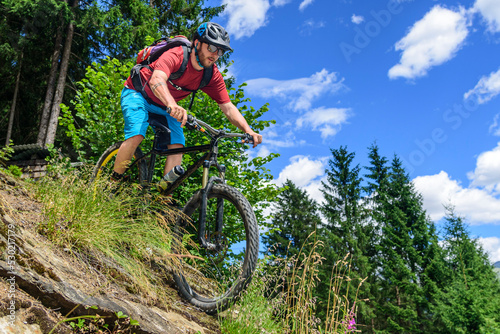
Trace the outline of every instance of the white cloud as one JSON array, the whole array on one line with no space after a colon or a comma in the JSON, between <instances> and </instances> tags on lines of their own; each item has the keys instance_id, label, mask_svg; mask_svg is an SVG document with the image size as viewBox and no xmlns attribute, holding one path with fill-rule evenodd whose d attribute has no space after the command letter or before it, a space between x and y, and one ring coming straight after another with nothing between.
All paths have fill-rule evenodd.
<instances>
[{"instance_id":1,"label":"white cloud","mask_svg":"<svg viewBox=\"0 0 500 334\"><path fill-rule=\"evenodd\" d=\"M267 149L271 150L275 150L281 148L286 148L302 146L306 144L306 140L298 140L293 136L287 135L285 136L281 139L269 139L263 135L263 137L265 137L265 141L263 143ZM259 154L259 156L265 156L260 154Z\"/></svg>"},{"instance_id":2,"label":"white cloud","mask_svg":"<svg viewBox=\"0 0 500 334\"><path fill-rule=\"evenodd\" d=\"M302 11L314 1L315 0L303 0L299 6L299 10Z\"/></svg>"},{"instance_id":3,"label":"white cloud","mask_svg":"<svg viewBox=\"0 0 500 334\"><path fill-rule=\"evenodd\" d=\"M478 238L479 243L481 244L483 248L489 256L490 260L494 263L498 261L500 261L500 238L496 237L488 237L484 238L480 237L481 238Z\"/></svg>"},{"instance_id":4,"label":"white cloud","mask_svg":"<svg viewBox=\"0 0 500 334\"><path fill-rule=\"evenodd\" d=\"M488 26L488 30L491 32L500 32L500 2L497 0L476 0L474 7L474 10L480 12L486 22Z\"/></svg>"},{"instance_id":5,"label":"white cloud","mask_svg":"<svg viewBox=\"0 0 500 334\"><path fill-rule=\"evenodd\" d=\"M495 72L490 73L488 77L484 76L478 82L475 87L464 94L464 98L467 99L473 97L477 98L478 103L481 104L487 102L499 94L500 94L500 69Z\"/></svg>"},{"instance_id":6,"label":"white cloud","mask_svg":"<svg viewBox=\"0 0 500 334\"><path fill-rule=\"evenodd\" d=\"M260 157L266 157L270 155L272 153L270 149L269 145L263 144L261 144L258 148L257 156ZM249 158L254 158L252 157L254 156L249 154Z\"/></svg>"},{"instance_id":7,"label":"white cloud","mask_svg":"<svg viewBox=\"0 0 500 334\"><path fill-rule=\"evenodd\" d=\"M299 33L303 36L308 36L312 34L313 30L319 29L325 27L326 25L324 21L316 21L312 19L311 19L304 21L304 22L299 28Z\"/></svg>"},{"instance_id":8,"label":"white cloud","mask_svg":"<svg viewBox=\"0 0 500 334\"><path fill-rule=\"evenodd\" d=\"M492 123L489 128L489 133L493 134L495 136L500 136L500 124L499 122L500 118L500 114L496 114L493 121L493 125Z\"/></svg>"},{"instance_id":9,"label":"white cloud","mask_svg":"<svg viewBox=\"0 0 500 334\"><path fill-rule=\"evenodd\" d=\"M445 213L444 205L451 204L455 206L457 214L464 215L470 224L477 225L487 223L500 223L500 199L491 194L486 189L472 188L464 188L457 180L452 180L446 172L442 171L438 174L418 177L413 180L416 190L422 194L424 208L433 220L437 221L444 217Z\"/></svg>"},{"instance_id":10,"label":"white cloud","mask_svg":"<svg viewBox=\"0 0 500 334\"><path fill-rule=\"evenodd\" d=\"M228 16L228 20L226 28L230 35L237 39L244 37L252 36L255 31L263 26L267 24L266 16L269 9L270 5L268 0L254 0L250 1L244 0L223 0L223 5L227 5L224 14Z\"/></svg>"},{"instance_id":11,"label":"white cloud","mask_svg":"<svg viewBox=\"0 0 500 334\"><path fill-rule=\"evenodd\" d=\"M309 185L316 178L323 175L326 167L327 157L323 158L312 160L307 156L297 155L290 158L290 164L285 167L280 173L278 177L275 181L276 184L280 186L288 179L292 181L296 186L300 187L304 187Z\"/></svg>"},{"instance_id":12,"label":"white cloud","mask_svg":"<svg viewBox=\"0 0 500 334\"><path fill-rule=\"evenodd\" d=\"M432 219L436 221L444 217L445 211L443 205L452 204L456 209L458 214L465 215L471 224L477 224L491 223L500 224L500 141L496 147L489 151L483 152L477 157L475 170L466 174L471 182L468 188L464 187L458 182L452 179L446 172L442 171L438 174L418 177L413 180L416 188L423 196L424 207L430 215Z\"/></svg>"},{"instance_id":13,"label":"white cloud","mask_svg":"<svg viewBox=\"0 0 500 334\"><path fill-rule=\"evenodd\" d=\"M324 202L324 197L322 192L321 191L322 187L322 183L320 182L327 182L327 177L325 176L319 180L315 180L311 182L307 185L301 188L306 191L308 191L307 192L311 199L315 200L318 204Z\"/></svg>"},{"instance_id":14,"label":"white cloud","mask_svg":"<svg viewBox=\"0 0 500 334\"><path fill-rule=\"evenodd\" d=\"M330 93L338 91L344 87L343 80L338 80L336 72L331 73L324 69L310 76L312 77L287 80L276 80L267 78L263 78L248 80L246 89L250 95L254 95L266 98L277 98L285 101L289 101L288 108L295 110L305 110L310 109L313 101L325 93Z\"/></svg>"},{"instance_id":15,"label":"white cloud","mask_svg":"<svg viewBox=\"0 0 500 334\"><path fill-rule=\"evenodd\" d=\"M297 119L296 124L299 128L305 125L310 125L314 131L320 129L322 139L324 139L328 137L336 134L340 129L341 124L345 123L350 116L350 109L342 108L329 108L321 107L308 112L302 116Z\"/></svg>"},{"instance_id":16,"label":"white cloud","mask_svg":"<svg viewBox=\"0 0 500 334\"><path fill-rule=\"evenodd\" d=\"M362 24L360 23L364 22L364 17L362 16L360 16L353 14L351 18L351 22L353 22L355 24Z\"/></svg>"},{"instance_id":17,"label":"white cloud","mask_svg":"<svg viewBox=\"0 0 500 334\"><path fill-rule=\"evenodd\" d=\"M278 7L283 6L291 2L293 0L274 0L272 4L273 6Z\"/></svg>"},{"instance_id":18,"label":"white cloud","mask_svg":"<svg viewBox=\"0 0 500 334\"><path fill-rule=\"evenodd\" d=\"M477 157L476 168L473 172L468 173L468 178L472 181L470 186L483 187L489 192L492 193L500 193L500 143L497 144L499 145L492 150L482 153Z\"/></svg>"},{"instance_id":19,"label":"white cloud","mask_svg":"<svg viewBox=\"0 0 500 334\"><path fill-rule=\"evenodd\" d=\"M326 182L327 177L324 172L326 168L328 157L323 157L316 159L311 159L309 156L297 155L290 158L290 164L285 167L280 173L278 178L272 182L281 187L288 178L290 180L299 188L306 191L310 197L312 199L319 203L321 203L325 200L321 191L322 187L321 182Z\"/></svg>"},{"instance_id":20,"label":"white cloud","mask_svg":"<svg viewBox=\"0 0 500 334\"><path fill-rule=\"evenodd\" d=\"M468 34L468 24L466 11L462 8L457 12L436 5L420 20L415 23L405 37L396 43L395 49L403 52L399 63L391 68L388 74L391 79L402 77L410 79L426 75L428 70L435 66L440 65L454 57L456 53L462 46Z\"/></svg>"},{"instance_id":21,"label":"white cloud","mask_svg":"<svg viewBox=\"0 0 500 334\"><path fill-rule=\"evenodd\" d=\"M249 156L252 159L255 155L261 157L265 157L272 153L276 153L280 149L282 148L299 147L307 145L306 140L302 139L297 139L295 133L291 128L292 124L281 124L279 125L273 124L268 128L267 128L261 133L263 136L263 143L257 147L257 152L250 151Z\"/></svg>"}]
</instances>

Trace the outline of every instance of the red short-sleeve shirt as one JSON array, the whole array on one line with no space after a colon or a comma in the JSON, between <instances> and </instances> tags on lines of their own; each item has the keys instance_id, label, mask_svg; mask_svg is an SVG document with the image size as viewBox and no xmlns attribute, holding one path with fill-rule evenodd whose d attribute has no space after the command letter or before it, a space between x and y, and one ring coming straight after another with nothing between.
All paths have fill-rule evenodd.
<instances>
[{"instance_id":1,"label":"red short-sleeve shirt","mask_svg":"<svg viewBox=\"0 0 500 334\"><path fill-rule=\"evenodd\" d=\"M184 56L183 47L179 46L166 51L154 62L149 66L154 70L161 70L168 76L180 69ZM211 81L204 87L201 90L211 97L215 101L219 104L231 102L222 76L215 63L213 66L213 73ZM189 60L184 74L180 78L173 81L176 85L191 90L196 90L199 86L203 76L203 71L197 71L193 66ZM178 90L168 81L168 87L172 96L176 101L180 101L189 95L190 91ZM156 103L160 105L164 105L152 92L148 83L145 88L145 90L148 96ZM144 67L141 71L141 77L144 82L149 81L152 74L151 70ZM126 86L133 89L133 85L130 76L125 83Z\"/></svg>"}]
</instances>

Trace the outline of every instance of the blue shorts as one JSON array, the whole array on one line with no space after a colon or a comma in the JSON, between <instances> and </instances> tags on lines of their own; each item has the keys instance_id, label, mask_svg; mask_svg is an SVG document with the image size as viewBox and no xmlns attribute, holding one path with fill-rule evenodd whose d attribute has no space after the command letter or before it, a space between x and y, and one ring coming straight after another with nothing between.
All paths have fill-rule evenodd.
<instances>
[{"instance_id":1,"label":"blue shorts","mask_svg":"<svg viewBox=\"0 0 500 334\"><path fill-rule=\"evenodd\" d=\"M169 128L171 131L171 140L169 144L181 144L185 146L185 139L181 125L181 123L174 118L167 114L165 110L157 106L148 103L140 93L134 90L125 87L122 91L121 96L121 106L125 122L124 130L125 134L125 139L138 135L145 137L147 129L149 125L148 120L148 112L166 116Z\"/></svg>"}]
</instances>

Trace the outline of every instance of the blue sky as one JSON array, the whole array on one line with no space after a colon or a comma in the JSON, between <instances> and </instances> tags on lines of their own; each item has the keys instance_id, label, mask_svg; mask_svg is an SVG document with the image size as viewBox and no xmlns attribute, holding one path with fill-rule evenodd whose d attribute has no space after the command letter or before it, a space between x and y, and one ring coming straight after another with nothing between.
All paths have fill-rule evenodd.
<instances>
[{"instance_id":1,"label":"blue sky","mask_svg":"<svg viewBox=\"0 0 500 334\"><path fill-rule=\"evenodd\" d=\"M314 199L321 201L320 184L333 148L344 146L356 154L356 163L366 167L368 147L374 143L378 145L382 154L390 159L396 154L402 159L417 189L424 196L424 206L431 218L438 223L444 214L443 204L454 204L458 213L466 217L471 233L478 238L493 261L500 261L500 95L500 1L496 0L363 0L210 0L207 4L227 4L225 13L216 20L228 29L233 49L231 72L238 84L247 82L246 95L255 107L271 103L266 119L274 119L278 122L263 133L264 143L251 153L262 155L277 151L281 156L269 165L278 185L288 178L307 191Z\"/></svg>"}]
</instances>

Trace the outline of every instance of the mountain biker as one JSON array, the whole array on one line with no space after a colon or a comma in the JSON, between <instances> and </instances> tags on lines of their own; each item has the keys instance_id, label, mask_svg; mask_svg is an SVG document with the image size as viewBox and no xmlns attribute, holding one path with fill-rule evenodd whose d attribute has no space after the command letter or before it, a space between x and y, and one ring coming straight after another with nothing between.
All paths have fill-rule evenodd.
<instances>
[{"instance_id":1,"label":"mountain biker","mask_svg":"<svg viewBox=\"0 0 500 334\"><path fill-rule=\"evenodd\" d=\"M231 123L242 131L252 136L255 147L262 142L262 136L251 129L245 119L236 107L230 100L223 78L215 63L218 58L231 49L229 36L223 27L216 23L206 22L198 27L193 37L191 52L186 69L182 76L175 80L169 80L169 76L180 68L184 55L183 50L181 46L170 49L165 52L147 68L141 69L141 77L148 82L145 88L147 95L156 105L149 103L140 93L135 90L130 77L126 81L121 96L121 105L125 123L125 140L120 147L116 157L112 179L121 180L129 162L137 148L144 138L148 125L148 112L164 115L167 119L169 128L171 132L171 140L167 147L171 149L184 147L185 143L183 128L187 120L187 111L176 103L198 88L203 75L203 69L213 67L213 72L211 80L205 87L201 88L208 96L218 103L219 107ZM164 175L182 161L182 154L168 156L165 165ZM171 109L170 115L166 113L165 106ZM178 89L181 87L188 89L186 90Z\"/></svg>"}]
</instances>

